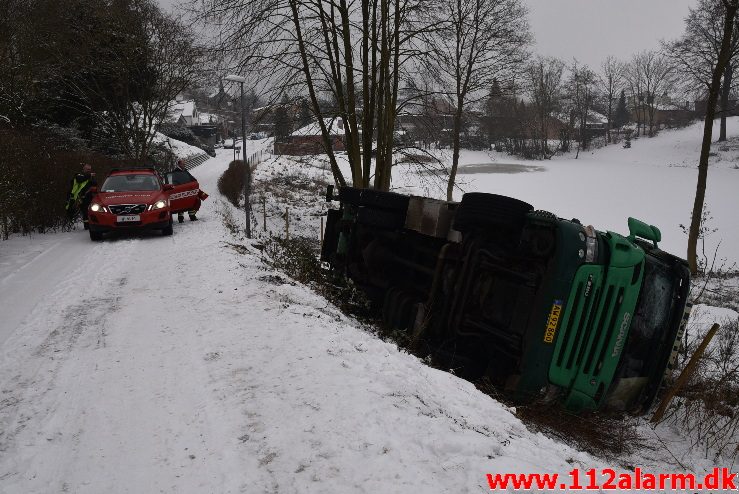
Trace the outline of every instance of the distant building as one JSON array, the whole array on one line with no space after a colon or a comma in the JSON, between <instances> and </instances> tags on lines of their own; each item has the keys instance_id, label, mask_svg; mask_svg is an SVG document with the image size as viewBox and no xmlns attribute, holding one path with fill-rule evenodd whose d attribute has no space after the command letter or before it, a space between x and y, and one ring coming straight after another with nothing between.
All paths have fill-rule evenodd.
<instances>
[{"instance_id":1,"label":"distant building","mask_svg":"<svg viewBox=\"0 0 739 494\"><path fill-rule=\"evenodd\" d=\"M178 101L173 105L171 120L174 122L184 126L191 126L199 124L199 116L194 100L186 100L184 101Z\"/></svg>"},{"instance_id":2,"label":"distant building","mask_svg":"<svg viewBox=\"0 0 739 494\"><path fill-rule=\"evenodd\" d=\"M275 143L274 152L279 155L304 156L326 153L320 126L318 122L314 122L295 131L287 138L286 142L279 143ZM333 151L343 151L346 149L345 144L345 138L346 132L341 118L336 117L332 118L325 118L324 123L329 132Z\"/></svg>"},{"instance_id":3,"label":"distant building","mask_svg":"<svg viewBox=\"0 0 739 494\"><path fill-rule=\"evenodd\" d=\"M707 99L702 99L694 101L695 111L695 115L701 117L705 116L707 110L708 104ZM739 116L739 109L737 106L737 98L732 95L728 101L728 109L727 116ZM721 98L719 97L716 108L716 116L720 116L721 104Z\"/></svg>"},{"instance_id":4,"label":"distant building","mask_svg":"<svg viewBox=\"0 0 739 494\"><path fill-rule=\"evenodd\" d=\"M188 129L198 138L201 143L213 146L220 139L219 124L220 120L218 116L212 113L202 113L198 111L197 106L194 100L177 100L172 106L169 121Z\"/></svg>"}]
</instances>

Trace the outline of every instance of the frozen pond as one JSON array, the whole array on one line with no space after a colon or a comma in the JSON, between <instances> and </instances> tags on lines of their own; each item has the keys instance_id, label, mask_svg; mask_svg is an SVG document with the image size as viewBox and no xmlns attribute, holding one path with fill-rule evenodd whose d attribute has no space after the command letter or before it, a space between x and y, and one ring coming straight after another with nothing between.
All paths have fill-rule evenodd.
<instances>
[{"instance_id":1,"label":"frozen pond","mask_svg":"<svg viewBox=\"0 0 739 494\"><path fill-rule=\"evenodd\" d=\"M483 163L481 164L475 164L461 165L458 169L458 174L461 175L484 174L513 174L533 172L541 172L546 171L546 168L542 166L516 164L500 163Z\"/></svg>"}]
</instances>

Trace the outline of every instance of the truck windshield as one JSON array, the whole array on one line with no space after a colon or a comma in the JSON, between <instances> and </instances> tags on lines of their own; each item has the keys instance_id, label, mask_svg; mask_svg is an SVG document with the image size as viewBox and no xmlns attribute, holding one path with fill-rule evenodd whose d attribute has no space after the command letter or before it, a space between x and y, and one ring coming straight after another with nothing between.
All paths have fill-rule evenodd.
<instances>
[{"instance_id":1,"label":"truck windshield","mask_svg":"<svg viewBox=\"0 0 739 494\"><path fill-rule=\"evenodd\" d=\"M102 192L114 192L137 191L152 191L159 190L160 186L154 175L148 174L130 174L128 175L117 175L109 176L105 181L102 187Z\"/></svg>"},{"instance_id":2,"label":"truck windshield","mask_svg":"<svg viewBox=\"0 0 739 494\"><path fill-rule=\"evenodd\" d=\"M627 342L625 346L619 367L616 372L616 379L609 393L608 401L610 406L617 408L625 408L638 399L653 374L663 352L672 347L673 341L667 341L673 334L671 326L671 315L675 307L676 285L679 280L667 264L649 254L645 256L644 270L644 282L634 312Z\"/></svg>"}]
</instances>

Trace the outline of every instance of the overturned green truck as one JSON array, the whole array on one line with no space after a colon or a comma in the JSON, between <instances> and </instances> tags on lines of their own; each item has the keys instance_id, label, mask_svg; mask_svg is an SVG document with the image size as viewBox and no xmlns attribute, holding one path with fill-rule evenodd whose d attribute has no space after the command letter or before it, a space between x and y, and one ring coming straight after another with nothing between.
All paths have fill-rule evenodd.
<instances>
[{"instance_id":1,"label":"overturned green truck","mask_svg":"<svg viewBox=\"0 0 739 494\"><path fill-rule=\"evenodd\" d=\"M416 352L472 381L485 375L518 402L559 400L571 412L606 408L645 414L654 400L666 372L674 361L688 315L689 271L686 262L659 249L660 230L629 217L629 235L598 231L575 220L565 220L514 198L484 193L466 193L459 203L371 190L341 187L336 198L330 188L327 200L339 200L340 209L329 209L321 256L332 268L344 272L371 300L388 328L407 331Z\"/></svg>"}]
</instances>

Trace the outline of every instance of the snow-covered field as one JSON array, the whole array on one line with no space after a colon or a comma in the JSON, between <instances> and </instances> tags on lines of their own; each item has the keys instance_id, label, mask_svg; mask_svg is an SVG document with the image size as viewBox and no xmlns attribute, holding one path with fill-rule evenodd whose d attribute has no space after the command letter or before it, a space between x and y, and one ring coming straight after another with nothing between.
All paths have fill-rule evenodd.
<instances>
[{"instance_id":1,"label":"snow-covered field","mask_svg":"<svg viewBox=\"0 0 739 494\"><path fill-rule=\"evenodd\" d=\"M210 197L203 205L198 221L175 225L175 236L141 235L92 243L83 231L31 237L17 237L0 244L0 493L91 492L343 493L348 492L488 492L485 473L568 472L574 468L641 466L654 472L679 469L671 456L700 474L721 462L692 449L667 425L653 431L644 424L640 427L652 448L614 462L593 457L526 428L509 409L453 375L430 368L347 317L310 290L267 268L255 246L228 233L221 216L244 220L217 192L216 182L232 155L228 149L192 171ZM639 157L640 139L631 150L605 149L590 155L536 164L547 171L512 174L464 174L465 188L513 195L563 215L622 231L630 213L663 227L666 248L681 254L680 239L670 233L672 220L687 221L691 199L663 207L658 199L673 182L688 191L693 185L695 169L656 164L625 162L617 172L604 164L623 152ZM732 239L736 200L721 195L718 182L738 184L739 170L715 165L709 178L709 200L721 235ZM324 177L321 169L291 170L293 162L281 159L262 162L255 179L302 176L308 180ZM317 235L320 206L296 214L293 229ZM270 229L279 230L281 205L269 204ZM490 163L491 157L466 154L466 164ZM666 152L677 146L669 134L661 138ZM517 163L500 155L494 163ZM706 307L704 325L715 315ZM614 192L629 184L623 196Z\"/></svg>"},{"instance_id":2,"label":"snow-covered field","mask_svg":"<svg viewBox=\"0 0 739 494\"><path fill-rule=\"evenodd\" d=\"M459 188L454 195L458 201L465 191L480 191L512 196L527 201L536 208L548 210L566 218L576 218L599 229L627 233L627 217L632 216L658 226L663 234L662 248L682 257L686 255L687 238L679 225L689 225L695 194L698 161L702 134L702 123L696 123L684 129L663 132L655 138L642 138L634 140L630 149L615 145L592 151L582 152L577 160L572 153L545 161L523 161L502 153L490 152L462 152L460 164ZM706 250L710 258L720 241L718 257L739 263L739 195L739 116L728 119L728 142L714 144L710 161L706 197L711 219L707 226L719 229L707 238ZM393 186L444 197L445 190L421 186L414 166L400 166ZM444 158L451 164L450 152ZM718 123L713 135L718 136Z\"/></svg>"}]
</instances>

